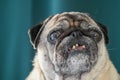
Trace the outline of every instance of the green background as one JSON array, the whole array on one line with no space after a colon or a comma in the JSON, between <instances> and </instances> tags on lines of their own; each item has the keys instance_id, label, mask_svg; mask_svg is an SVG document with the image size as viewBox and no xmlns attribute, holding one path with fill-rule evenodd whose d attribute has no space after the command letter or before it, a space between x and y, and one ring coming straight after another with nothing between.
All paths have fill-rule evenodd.
<instances>
[{"instance_id":1,"label":"green background","mask_svg":"<svg viewBox=\"0 0 120 80\"><path fill-rule=\"evenodd\" d=\"M0 0L0 80L24 80L29 73L32 68L32 60L35 52L32 47L29 41L28 33L28 29L37 23L43 20L49 16L54 14L69 11L77 11L89 13L95 20L102 23L108 27L109 33L110 42L108 46L107 45L108 48L111 60L112 60L119 72L120 74L120 51L119 53L120 47L120 0Z\"/></svg>"}]
</instances>

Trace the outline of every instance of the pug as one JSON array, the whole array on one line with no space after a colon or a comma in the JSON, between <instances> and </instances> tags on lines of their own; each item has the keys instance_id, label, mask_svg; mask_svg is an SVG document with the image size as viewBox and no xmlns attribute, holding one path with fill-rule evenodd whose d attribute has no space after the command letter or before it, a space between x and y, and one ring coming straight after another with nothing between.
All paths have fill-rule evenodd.
<instances>
[{"instance_id":1,"label":"pug","mask_svg":"<svg viewBox=\"0 0 120 80\"><path fill-rule=\"evenodd\" d=\"M29 34L30 40L34 48L37 51L33 61L33 69L29 75L26 80L120 80L119 75L117 71L110 60L108 54L106 47L109 41L108 38L108 33L106 27L100 23L97 22L92 19L88 14L79 12L65 12L63 13L54 15L49 17L41 23L40 23L29 30Z\"/></svg>"}]
</instances>

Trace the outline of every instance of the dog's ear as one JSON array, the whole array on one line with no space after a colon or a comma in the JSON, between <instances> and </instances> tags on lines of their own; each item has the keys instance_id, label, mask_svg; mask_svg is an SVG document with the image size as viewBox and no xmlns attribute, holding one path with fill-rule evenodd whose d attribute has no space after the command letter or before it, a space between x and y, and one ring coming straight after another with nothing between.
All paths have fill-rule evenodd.
<instances>
[{"instance_id":1,"label":"dog's ear","mask_svg":"<svg viewBox=\"0 0 120 80\"><path fill-rule=\"evenodd\" d=\"M30 38L30 40L34 48L35 49L36 49L39 43L40 37L41 34L44 28L47 23L53 16L49 16L51 17L48 17L45 21L34 26L33 28L29 29L28 33Z\"/></svg>"},{"instance_id":2,"label":"dog's ear","mask_svg":"<svg viewBox=\"0 0 120 80\"><path fill-rule=\"evenodd\" d=\"M40 23L36 25L30 29L29 29L28 33L30 38L30 40L34 48L35 50L38 44L38 40L39 42L38 37L42 31L44 27L43 28L43 23Z\"/></svg>"},{"instance_id":3,"label":"dog's ear","mask_svg":"<svg viewBox=\"0 0 120 80\"><path fill-rule=\"evenodd\" d=\"M106 26L98 22L97 23L97 24L100 28L104 35L106 45L107 44L109 43L108 33L108 31L106 27Z\"/></svg>"}]
</instances>

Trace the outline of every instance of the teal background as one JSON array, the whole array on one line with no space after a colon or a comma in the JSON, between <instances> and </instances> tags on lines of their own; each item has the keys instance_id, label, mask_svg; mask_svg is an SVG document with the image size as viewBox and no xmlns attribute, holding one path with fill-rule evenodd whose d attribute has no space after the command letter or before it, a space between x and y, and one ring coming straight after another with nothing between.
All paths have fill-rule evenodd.
<instances>
[{"instance_id":1,"label":"teal background","mask_svg":"<svg viewBox=\"0 0 120 80\"><path fill-rule=\"evenodd\" d=\"M31 70L32 68L32 60L35 52L32 47L29 41L28 33L27 33L29 28L48 17L50 15L67 11L75 11L86 12L90 14L94 19L106 25L109 31L110 42L108 46L107 46L109 51L110 57L113 62L115 65L120 74L120 51L119 53L120 47L120 0L0 0L0 80L24 80Z\"/></svg>"}]
</instances>

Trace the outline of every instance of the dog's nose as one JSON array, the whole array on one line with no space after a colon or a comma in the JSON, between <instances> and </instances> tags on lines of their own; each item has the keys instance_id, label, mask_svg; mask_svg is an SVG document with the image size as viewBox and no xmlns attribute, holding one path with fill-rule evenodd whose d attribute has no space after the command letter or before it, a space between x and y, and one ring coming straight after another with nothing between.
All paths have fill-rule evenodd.
<instances>
[{"instance_id":1,"label":"dog's nose","mask_svg":"<svg viewBox=\"0 0 120 80\"><path fill-rule=\"evenodd\" d=\"M83 35L82 34L80 31L73 31L71 34L71 36L75 37L79 37Z\"/></svg>"}]
</instances>

